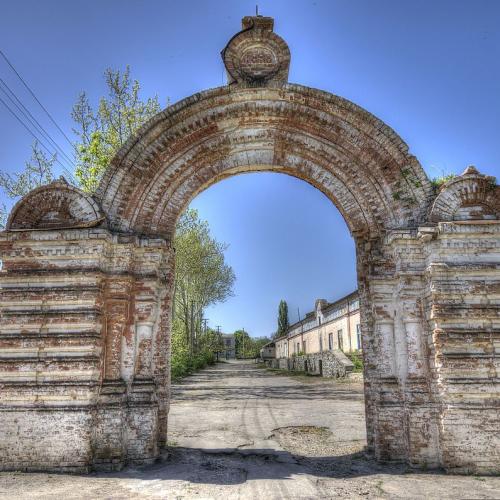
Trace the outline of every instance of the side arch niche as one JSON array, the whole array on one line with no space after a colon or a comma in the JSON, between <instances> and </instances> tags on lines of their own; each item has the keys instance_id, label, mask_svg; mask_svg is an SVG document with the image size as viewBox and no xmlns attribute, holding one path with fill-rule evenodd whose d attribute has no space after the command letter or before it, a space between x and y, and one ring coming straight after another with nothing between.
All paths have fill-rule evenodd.
<instances>
[{"instance_id":1,"label":"side arch niche","mask_svg":"<svg viewBox=\"0 0 500 500\"><path fill-rule=\"evenodd\" d=\"M93 198L76 187L69 185L63 177L47 185L42 186L33 190L21 199L13 208L7 222L6 229L10 231L23 230L45 230L82 228L99 226L105 222L105 216Z\"/></svg>"},{"instance_id":2,"label":"side arch niche","mask_svg":"<svg viewBox=\"0 0 500 500\"><path fill-rule=\"evenodd\" d=\"M434 222L496 220L500 219L500 192L494 177L481 175L475 167L470 166L460 175L450 180L443 185L431 208L430 221Z\"/></svg>"}]
</instances>

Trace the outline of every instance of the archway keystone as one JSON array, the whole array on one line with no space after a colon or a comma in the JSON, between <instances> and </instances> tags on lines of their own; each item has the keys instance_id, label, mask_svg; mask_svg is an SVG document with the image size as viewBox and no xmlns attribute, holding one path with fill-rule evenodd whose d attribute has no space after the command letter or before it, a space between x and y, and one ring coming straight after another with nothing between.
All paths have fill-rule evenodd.
<instances>
[{"instance_id":1,"label":"archway keystone","mask_svg":"<svg viewBox=\"0 0 500 500\"><path fill-rule=\"evenodd\" d=\"M400 460L419 467L441 467L462 472L499 472L498 413L499 278L500 244L498 185L471 168L436 191L402 139L373 115L341 97L287 82L290 54L286 43L273 32L273 19L258 16L243 18L243 29L231 39L222 54L229 77L229 85L194 95L162 111L142 127L114 157L93 198L60 180L27 194L14 208L6 231L0 233L0 374L2 433L0 441L0 469L65 470L117 469L128 463L151 463L166 443L170 377L169 352L171 298L175 269L171 243L178 217L196 194L225 177L255 171L275 171L298 177L322 191L342 213L356 243L363 351L365 360L365 390L368 448L379 460Z\"/></svg>"}]
</instances>

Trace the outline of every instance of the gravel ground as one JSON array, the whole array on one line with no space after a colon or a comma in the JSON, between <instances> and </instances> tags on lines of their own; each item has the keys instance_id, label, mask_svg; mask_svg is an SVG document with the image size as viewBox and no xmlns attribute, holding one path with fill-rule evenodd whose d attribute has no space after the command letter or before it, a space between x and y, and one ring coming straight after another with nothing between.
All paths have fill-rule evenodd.
<instances>
[{"instance_id":1,"label":"gravel ground","mask_svg":"<svg viewBox=\"0 0 500 500\"><path fill-rule=\"evenodd\" d=\"M83 475L0 473L0 498L17 499L167 499L314 499L318 498L445 499L500 499L500 477L449 476L441 472L415 472L401 465L380 465L364 455L365 438L362 384L358 381L339 382L324 379L277 374L248 363L235 362L222 364L200 372L173 386L173 400L169 422L169 446L156 465L143 468L127 468L120 472Z\"/></svg>"}]
</instances>

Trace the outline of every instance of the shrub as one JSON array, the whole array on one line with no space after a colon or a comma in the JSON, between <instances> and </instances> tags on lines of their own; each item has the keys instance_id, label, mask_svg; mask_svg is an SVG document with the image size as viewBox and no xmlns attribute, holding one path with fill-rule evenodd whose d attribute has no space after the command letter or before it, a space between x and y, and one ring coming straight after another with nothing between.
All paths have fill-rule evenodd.
<instances>
[{"instance_id":1,"label":"shrub","mask_svg":"<svg viewBox=\"0 0 500 500\"><path fill-rule=\"evenodd\" d=\"M431 184L436 188L439 188L447 182L458 176L455 174L444 174L444 175L437 177L436 177L431 180Z\"/></svg>"},{"instance_id":2,"label":"shrub","mask_svg":"<svg viewBox=\"0 0 500 500\"><path fill-rule=\"evenodd\" d=\"M213 365L215 362L215 357L212 351L203 351L192 356L186 351L178 353L172 353L171 362L171 377L175 380L186 376L193 372L201 369L208 365Z\"/></svg>"},{"instance_id":3,"label":"shrub","mask_svg":"<svg viewBox=\"0 0 500 500\"><path fill-rule=\"evenodd\" d=\"M362 372L363 370L363 360L362 355L360 351L353 351L352 353L348 353L347 355L350 359L354 365L354 372Z\"/></svg>"}]
</instances>

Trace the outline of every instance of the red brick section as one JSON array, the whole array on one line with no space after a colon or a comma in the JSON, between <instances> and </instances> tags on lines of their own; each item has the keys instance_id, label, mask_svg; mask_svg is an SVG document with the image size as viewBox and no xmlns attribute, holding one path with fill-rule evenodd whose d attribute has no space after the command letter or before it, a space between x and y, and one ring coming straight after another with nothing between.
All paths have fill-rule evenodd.
<instances>
[{"instance_id":1,"label":"red brick section","mask_svg":"<svg viewBox=\"0 0 500 500\"><path fill-rule=\"evenodd\" d=\"M424 219L433 190L420 165L404 143L392 130L370 114L346 100L323 92L294 85L287 85L282 88L248 89L235 90L225 87L195 95L165 110L142 129L140 139L130 140L118 154L96 194L115 229L171 237L178 215L196 194L224 177L237 173L258 170L284 172L302 179L319 188L332 200L343 214L351 231L379 234L385 229L415 225Z\"/></svg>"}]
</instances>

